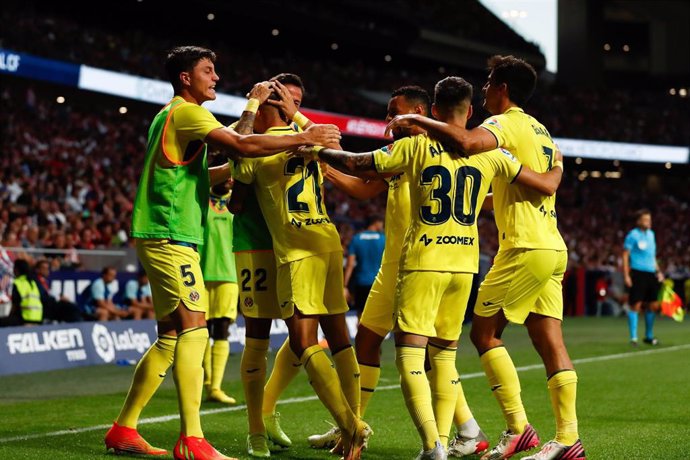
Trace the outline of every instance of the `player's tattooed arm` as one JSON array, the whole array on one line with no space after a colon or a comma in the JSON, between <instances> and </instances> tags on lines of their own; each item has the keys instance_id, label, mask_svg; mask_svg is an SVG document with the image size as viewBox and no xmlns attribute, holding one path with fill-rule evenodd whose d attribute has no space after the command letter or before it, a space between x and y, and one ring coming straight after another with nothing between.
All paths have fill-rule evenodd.
<instances>
[{"instance_id":1,"label":"player's tattooed arm","mask_svg":"<svg viewBox=\"0 0 690 460\"><path fill-rule=\"evenodd\" d=\"M350 152L328 148L318 150L318 158L337 169L346 173L356 173L362 171L376 171L373 152L357 153Z\"/></svg>"},{"instance_id":2,"label":"player's tattooed arm","mask_svg":"<svg viewBox=\"0 0 690 460\"><path fill-rule=\"evenodd\" d=\"M256 115L256 108L250 109L250 103L248 103L248 107L243 112L234 129L238 133L244 135L253 134L253 128ZM248 100L255 99L259 105L263 104L268 98L273 90L273 85L269 82L261 82L256 84L247 95Z\"/></svg>"}]
</instances>

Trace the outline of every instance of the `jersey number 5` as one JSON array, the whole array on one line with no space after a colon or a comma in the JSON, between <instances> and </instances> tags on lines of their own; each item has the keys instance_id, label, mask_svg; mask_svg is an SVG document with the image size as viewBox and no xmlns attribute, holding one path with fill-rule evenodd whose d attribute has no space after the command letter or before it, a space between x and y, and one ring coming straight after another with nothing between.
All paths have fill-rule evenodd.
<instances>
[{"instance_id":1,"label":"jersey number 5","mask_svg":"<svg viewBox=\"0 0 690 460\"><path fill-rule=\"evenodd\" d=\"M436 165L425 168L421 175L421 185L433 185L436 179L438 186L431 190L430 199L437 203L437 211L433 213L432 206L424 205L420 207L420 216L423 222L430 225L439 225L445 223L452 217L460 224L469 226L475 224L477 203L481 182L481 173L477 168L470 166L463 166L455 171L455 179L454 182L450 170L444 166Z\"/></svg>"}]
</instances>

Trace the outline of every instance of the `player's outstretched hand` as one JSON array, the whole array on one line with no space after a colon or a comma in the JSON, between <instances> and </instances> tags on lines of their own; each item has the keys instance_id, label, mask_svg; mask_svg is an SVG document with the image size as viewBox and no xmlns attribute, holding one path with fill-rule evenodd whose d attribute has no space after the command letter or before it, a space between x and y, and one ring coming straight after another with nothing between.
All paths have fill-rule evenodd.
<instances>
[{"instance_id":1,"label":"player's outstretched hand","mask_svg":"<svg viewBox=\"0 0 690 460\"><path fill-rule=\"evenodd\" d=\"M341 134L339 129L337 126L330 124L314 124L304 131L307 145L327 145L339 142L341 138Z\"/></svg>"},{"instance_id":2,"label":"player's outstretched hand","mask_svg":"<svg viewBox=\"0 0 690 460\"><path fill-rule=\"evenodd\" d=\"M274 87L276 94L281 98L278 100L268 99L267 103L280 109L286 116L288 120L292 120L298 110L298 108L295 103L293 97L287 88L283 84L278 81L273 81Z\"/></svg>"},{"instance_id":3,"label":"player's outstretched hand","mask_svg":"<svg viewBox=\"0 0 690 460\"><path fill-rule=\"evenodd\" d=\"M399 115L393 118L388 124L385 130L384 136L390 137L393 130L396 129L407 129L412 127L416 125L415 121L420 116L416 114L406 114L404 115Z\"/></svg>"},{"instance_id":4,"label":"player's outstretched hand","mask_svg":"<svg viewBox=\"0 0 690 460\"><path fill-rule=\"evenodd\" d=\"M266 101L274 89L274 85L272 82L264 81L255 84L251 91L247 95L247 99L257 99L261 105Z\"/></svg>"},{"instance_id":5,"label":"player's outstretched hand","mask_svg":"<svg viewBox=\"0 0 690 460\"><path fill-rule=\"evenodd\" d=\"M563 156L561 151L558 145L556 143L555 145L556 149L555 160L558 161L563 161Z\"/></svg>"}]
</instances>

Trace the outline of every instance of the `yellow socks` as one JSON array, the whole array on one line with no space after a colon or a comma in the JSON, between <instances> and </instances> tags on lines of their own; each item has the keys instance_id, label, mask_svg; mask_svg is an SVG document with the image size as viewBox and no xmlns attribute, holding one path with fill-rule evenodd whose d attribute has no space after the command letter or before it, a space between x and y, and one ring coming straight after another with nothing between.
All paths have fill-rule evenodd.
<instances>
[{"instance_id":1,"label":"yellow socks","mask_svg":"<svg viewBox=\"0 0 690 460\"><path fill-rule=\"evenodd\" d=\"M355 425L357 418L353 411L352 411L340 385L338 377L323 349L320 345L314 345L304 350L301 360L308 375L311 384L320 400L329 411L336 422L341 429L347 431L351 430Z\"/></svg>"},{"instance_id":2,"label":"yellow socks","mask_svg":"<svg viewBox=\"0 0 690 460\"><path fill-rule=\"evenodd\" d=\"M268 380L265 385L263 399L262 412L265 416L275 413L277 402L281 394L293 379L299 374L302 365L299 358L289 347L289 339L286 339L276 355L272 370Z\"/></svg>"},{"instance_id":3,"label":"yellow socks","mask_svg":"<svg viewBox=\"0 0 690 460\"><path fill-rule=\"evenodd\" d=\"M431 392L433 396L433 410L441 443L445 446L447 445L454 414L458 397L459 376L456 369L455 360L457 348L453 347L440 347L430 343L427 348L430 364L433 372L429 373L429 381Z\"/></svg>"},{"instance_id":4,"label":"yellow socks","mask_svg":"<svg viewBox=\"0 0 690 460\"><path fill-rule=\"evenodd\" d=\"M505 347L501 346L489 350L483 354L480 358L483 368L489 380L490 387L500 406L507 424L509 430L515 434L521 434L528 422L526 414L520 397L521 389L516 369Z\"/></svg>"},{"instance_id":5,"label":"yellow socks","mask_svg":"<svg viewBox=\"0 0 690 460\"><path fill-rule=\"evenodd\" d=\"M204 381L203 383L206 390L210 392L212 385L212 376L213 372L212 365L212 355L211 353L212 341L213 340L209 339L205 351L202 365L204 372Z\"/></svg>"},{"instance_id":6,"label":"yellow socks","mask_svg":"<svg viewBox=\"0 0 690 460\"><path fill-rule=\"evenodd\" d=\"M218 339L220 340L215 340L211 348L212 363L211 380L211 390L220 390L224 376L229 355L230 349L228 339Z\"/></svg>"},{"instance_id":7,"label":"yellow socks","mask_svg":"<svg viewBox=\"0 0 690 460\"><path fill-rule=\"evenodd\" d=\"M573 370L565 370L553 374L548 380L547 384L551 398L552 405L556 420L557 427L555 441L569 446L573 444L579 439L576 408L577 373Z\"/></svg>"},{"instance_id":8,"label":"yellow socks","mask_svg":"<svg viewBox=\"0 0 690 460\"><path fill-rule=\"evenodd\" d=\"M247 409L249 429L249 434L265 434L265 429L262 418L261 409L264 396L264 385L267 365L266 360L269 344L269 339L258 339L247 337L244 350L242 355L240 367L241 378L244 390Z\"/></svg>"},{"instance_id":9,"label":"yellow socks","mask_svg":"<svg viewBox=\"0 0 690 460\"><path fill-rule=\"evenodd\" d=\"M201 428L199 411L203 384L203 371L202 364L205 348L208 342L208 331L206 327L183 330L178 336L174 359L173 375L177 389L181 423L181 432L186 436L203 437L203 433Z\"/></svg>"},{"instance_id":10,"label":"yellow socks","mask_svg":"<svg viewBox=\"0 0 690 460\"><path fill-rule=\"evenodd\" d=\"M360 363L359 362L360 374L360 415L363 419L367 407L374 393L379 381L381 371L379 366L372 366Z\"/></svg>"},{"instance_id":11,"label":"yellow socks","mask_svg":"<svg viewBox=\"0 0 690 460\"><path fill-rule=\"evenodd\" d=\"M360 391L360 369L356 359L355 351L352 346L348 346L340 350L332 355L336 371L340 380L342 390L351 408L355 415L359 416L361 402Z\"/></svg>"},{"instance_id":12,"label":"yellow socks","mask_svg":"<svg viewBox=\"0 0 690 460\"><path fill-rule=\"evenodd\" d=\"M125 401L117 420L118 425L136 429L138 420L142 411L165 378L167 370L172 363L177 339L176 337L161 335L151 346L139 362L136 367L131 385Z\"/></svg>"},{"instance_id":13,"label":"yellow socks","mask_svg":"<svg viewBox=\"0 0 690 460\"><path fill-rule=\"evenodd\" d=\"M422 440L424 450L434 449L436 441L440 440L432 405L431 391L424 368L425 354L425 348L419 348L408 346L396 346L396 363L401 379L401 387L407 408Z\"/></svg>"},{"instance_id":14,"label":"yellow socks","mask_svg":"<svg viewBox=\"0 0 690 460\"><path fill-rule=\"evenodd\" d=\"M462 386L460 382L460 376L457 377L458 385L457 383L458 392L453 419L453 422L456 427L460 427L464 424L470 420L474 418L466 400Z\"/></svg>"}]
</instances>

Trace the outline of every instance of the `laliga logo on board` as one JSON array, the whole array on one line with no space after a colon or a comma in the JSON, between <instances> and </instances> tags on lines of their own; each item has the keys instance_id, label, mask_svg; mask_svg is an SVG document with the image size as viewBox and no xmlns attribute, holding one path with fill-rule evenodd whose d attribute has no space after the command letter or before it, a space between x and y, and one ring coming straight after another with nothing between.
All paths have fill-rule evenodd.
<instances>
[{"instance_id":1,"label":"laliga logo on board","mask_svg":"<svg viewBox=\"0 0 690 460\"><path fill-rule=\"evenodd\" d=\"M144 332L140 333L136 333L130 328L121 333L112 332L105 326L101 324L95 324L92 331L92 340L97 354L107 363L111 362L115 359L116 351L128 351L135 350L142 354L150 347L150 340L148 334Z\"/></svg>"}]
</instances>

